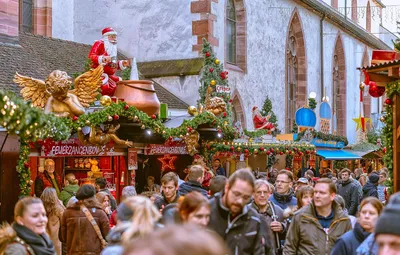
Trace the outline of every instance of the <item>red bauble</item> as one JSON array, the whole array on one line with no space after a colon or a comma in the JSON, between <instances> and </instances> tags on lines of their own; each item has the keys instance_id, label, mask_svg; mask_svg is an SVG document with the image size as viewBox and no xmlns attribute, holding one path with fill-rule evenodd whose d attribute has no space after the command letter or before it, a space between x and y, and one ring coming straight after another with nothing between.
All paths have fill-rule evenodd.
<instances>
[{"instance_id":1,"label":"red bauble","mask_svg":"<svg viewBox=\"0 0 400 255\"><path fill-rule=\"evenodd\" d=\"M126 110L128 110L130 106L127 104L124 106L125 111Z\"/></svg>"},{"instance_id":2,"label":"red bauble","mask_svg":"<svg viewBox=\"0 0 400 255\"><path fill-rule=\"evenodd\" d=\"M387 150L385 146L382 150L385 154Z\"/></svg>"},{"instance_id":3,"label":"red bauble","mask_svg":"<svg viewBox=\"0 0 400 255\"><path fill-rule=\"evenodd\" d=\"M227 72L221 72L220 75L221 79L224 80L227 78Z\"/></svg>"},{"instance_id":4,"label":"red bauble","mask_svg":"<svg viewBox=\"0 0 400 255\"><path fill-rule=\"evenodd\" d=\"M207 143L206 147L208 150L212 147L208 144Z\"/></svg>"},{"instance_id":5,"label":"red bauble","mask_svg":"<svg viewBox=\"0 0 400 255\"><path fill-rule=\"evenodd\" d=\"M235 148L233 147L235 146L231 146L230 149L232 151L234 151Z\"/></svg>"},{"instance_id":6,"label":"red bauble","mask_svg":"<svg viewBox=\"0 0 400 255\"><path fill-rule=\"evenodd\" d=\"M211 73L215 70L213 68L209 68L209 72L211 72Z\"/></svg>"},{"instance_id":7,"label":"red bauble","mask_svg":"<svg viewBox=\"0 0 400 255\"><path fill-rule=\"evenodd\" d=\"M281 152L280 151L280 155L283 155L285 153Z\"/></svg>"},{"instance_id":8,"label":"red bauble","mask_svg":"<svg viewBox=\"0 0 400 255\"><path fill-rule=\"evenodd\" d=\"M260 151L264 151L264 147L260 147L259 149Z\"/></svg>"},{"instance_id":9,"label":"red bauble","mask_svg":"<svg viewBox=\"0 0 400 255\"><path fill-rule=\"evenodd\" d=\"M206 52L205 56L208 57L212 56L211 55L211 53L210 52Z\"/></svg>"},{"instance_id":10,"label":"red bauble","mask_svg":"<svg viewBox=\"0 0 400 255\"><path fill-rule=\"evenodd\" d=\"M118 120L119 119L119 115L115 114L113 117L114 120Z\"/></svg>"},{"instance_id":11,"label":"red bauble","mask_svg":"<svg viewBox=\"0 0 400 255\"><path fill-rule=\"evenodd\" d=\"M294 151L297 151L297 148L293 148Z\"/></svg>"},{"instance_id":12,"label":"red bauble","mask_svg":"<svg viewBox=\"0 0 400 255\"><path fill-rule=\"evenodd\" d=\"M24 165L25 168L29 168L29 163L25 162Z\"/></svg>"},{"instance_id":13,"label":"red bauble","mask_svg":"<svg viewBox=\"0 0 400 255\"><path fill-rule=\"evenodd\" d=\"M268 151L267 150L266 155L270 155L271 153L272 152Z\"/></svg>"},{"instance_id":14,"label":"red bauble","mask_svg":"<svg viewBox=\"0 0 400 255\"><path fill-rule=\"evenodd\" d=\"M286 153L291 154L292 154L292 151L290 150Z\"/></svg>"},{"instance_id":15,"label":"red bauble","mask_svg":"<svg viewBox=\"0 0 400 255\"><path fill-rule=\"evenodd\" d=\"M384 94L385 90L385 87L381 87L377 86L378 85L374 82L372 80L369 84L369 94L373 97L380 97Z\"/></svg>"},{"instance_id":16,"label":"red bauble","mask_svg":"<svg viewBox=\"0 0 400 255\"><path fill-rule=\"evenodd\" d=\"M234 101L231 99L230 98L229 103L232 103Z\"/></svg>"},{"instance_id":17,"label":"red bauble","mask_svg":"<svg viewBox=\"0 0 400 255\"><path fill-rule=\"evenodd\" d=\"M270 148L270 152L272 152L273 154L274 150L273 148L272 148Z\"/></svg>"},{"instance_id":18,"label":"red bauble","mask_svg":"<svg viewBox=\"0 0 400 255\"><path fill-rule=\"evenodd\" d=\"M171 136L169 136L169 140L173 140L173 137Z\"/></svg>"},{"instance_id":19,"label":"red bauble","mask_svg":"<svg viewBox=\"0 0 400 255\"><path fill-rule=\"evenodd\" d=\"M385 104L390 105L392 105L392 100L389 98L388 97L385 101Z\"/></svg>"},{"instance_id":20,"label":"red bauble","mask_svg":"<svg viewBox=\"0 0 400 255\"><path fill-rule=\"evenodd\" d=\"M156 119L157 117L154 113L151 117L152 119Z\"/></svg>"},{"instance_id":21,"label":"red bauble","mask_svg":"<svg viewBox=\"0 0 400 255\"><path fill-rule=\"evenodd\" d=\"M227 112L223 112L223 117L227 117Z\"/></svg>"},{"instance_id":22,"label":"red bauble","mask_svg":"<svg viewBox=\"0 0 400 255\"><path fill-rule=\"evenodd\" d=\"M78 120L78 116L73 116L72 120L73 118L73 121L77 121Z\"/></svg>"},{"instance_id":23,"label":"red bauble","mask_svg":"<svg viewBox=\"0 0 400 255\"><path fill-rule=\"evenodd\" d=\"M249 153L249 150L247 149L245 149L244 152L244 153L248 154L246 153Z\"/></svg>"},{"instance_id":24,"label":"red bauble","mask_svg":"<svg viewBox=\"0 0 400 255\"><path fill-rule=\"evenodd\" d=\"M309 154L311 152L308 150L306 150L306 154Z\"/></svg>"}]
</instances>

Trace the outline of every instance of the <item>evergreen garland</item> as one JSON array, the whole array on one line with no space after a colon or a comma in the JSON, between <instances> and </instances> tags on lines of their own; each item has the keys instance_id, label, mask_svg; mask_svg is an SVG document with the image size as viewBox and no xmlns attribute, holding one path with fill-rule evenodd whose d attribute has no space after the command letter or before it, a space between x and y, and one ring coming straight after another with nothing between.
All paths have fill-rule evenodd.
<instances>
[{"instance_id":1,"label":"evergreen garland","mask_svg":"<svg viewBox=\"0 0 400 255\"><path fill-rule=\"evenodd\" d=\"M349 144L348 143L347 137L334 135L330 134L326 134L318 131L311 131L312 134L314 138L322 139L322 140L326 141L330 141L343 142L345 146ZM299 133L298 132L297 141L300 141L303 136L304 136L305 132L306 131L303 131Z\"/></svg>"}]
</instances>

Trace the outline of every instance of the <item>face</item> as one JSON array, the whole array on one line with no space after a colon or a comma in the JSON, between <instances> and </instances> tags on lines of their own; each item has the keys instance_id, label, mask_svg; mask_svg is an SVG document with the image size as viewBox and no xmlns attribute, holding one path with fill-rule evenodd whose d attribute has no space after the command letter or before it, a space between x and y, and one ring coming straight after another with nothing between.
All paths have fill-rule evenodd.
<instances>
[{"instance_id":1,"label":"face","mask_svg":"<svg viewBox=\"0 0 400 255\"><path fill-rule=\"evenodd\" d=\"M276 190L278 194L287 194L289 191L293 184L290 180L288 176L285 174L282 174L278 175L275 182L276 188Z\"/></svg>"},{"instance_id":2,"label":"face","mask_svg":"<svg viewBox=\"0 0 400 255\"><path fill-rule=\"evenodd\" d=\"M268 202L270 192L268 186L263 184L255 190L254 196L254 200L257 206L262 207L266 206Z\"/></svg>"},{"instance_id":3,"label":"face","mask_svg":"<svg viewBox=\"0 0 400 255\"><path fill-rule=\"evenodd\" d=\"M379 176L379 184L383 184L386 180L387 179L385 175L381 174Z\"/></svg>"},{"instance_id":4,"label":"face","mask_svg":"<svg viewBox=\"0 0 400 255\"><path fill-rule=\"evenodd\" d=\"M343 172L341 175L343 181L345 181L349 180L349 173L347 172Z\"/></svg>"},{"instance_id":5,"label":"face","mask_svg":"<svg viewBox=\"0 0 400 255\"><path fill-rule=\"evenodd\" d=\"M36 203L28 206L22 217L18 216L16 219L17 223L26 227L31 230L36 234L40 235L46 232L46 227L48 220L45 209L42 203Z\"/></svg>"},{"instance_id":6,"label":"face","mask_svg":"<svg viewBox=\"0 0 400 255\"><path fill-rule=\"evenodd\" d=\"M329 184L323 183L317 183L314 188L314 195L313 200L316 207L323 207L330 206L336 195L335 193L330 193L329 188Z\"/></svg>"},{"instance_id":7,"label":"face","mask_svg":"<svg viewBox=\"0 0 400 255\"><path fill-rule=\"evenodd\" d=\"M400 236L393 235L389 234L380 234L376 236L376 244L377 242L379 248L379 252L378 255L394 255L399 254L400 248Z\"/></svg>"},{"instance_id":8,"label":"face","mask_svg":"<svg viewBox=\"0 0 400 255\"><path fill-rule=\"evenodd\" d=\"M250 200L253 194L253 187L247 182L239 179L231 186L233 187L229 187L229 183L226 184L225 189L225 193L224 197L225 197L226 206L230 211L233 215L237 215L241 213L243 208Z\"/></svg>"},{"instance_id":9,"label":"face","mask_svg":"<svg viewBox=\"0 0 400 255\"><path fill-rule=\"evenodd\" d=\"M108 207L110 202L109 198L107 195L104 199L103 203L103 207Z\"/></svg>"},{"instance_id":10,"label":"face","mask_svg":"<svg viewBox=\"0 0 400 255\"><path fill-rule=\"evenodd\" d=\"M193 212L192 213L188 215L187 221L188 223L192 223L205 227L208 225L211 213L210 208L204 205L205 206L200 207L197 211Z\"/></svg>"},{"instance_id":11,"label":"face","mask_svg":"<svg viewBox=\"0 0 400 255\"><path fill-rule=\"evenodd\" d=\"M108 41L109 41L114 44L118 43L117 42L117 35L108 35Z\"/></svg>"},{"instance_id":12,"label":"face","mask_svg":"<svg viewBox=\"0 0 400 255\"><path fill-rule=\"evenodd\" d=\"M154 183L153 179L149 178L148 180L147 178L147 182L148 186L153 186L154 184Z\"/></svg>"},{"instance_id":13,"label":"face","mask_svg":"<svg viewBox=\"0 0 400 255\"><path fill-rule=\"evenodd\" d=\"M174 181L169 181L171 182L162 183L162 188L164 195L167 199L173 198L176 194L176 192L178 188L175 184Z\"/></svg>"},{"instance_id":14,"label":"face","mask_svg":"<svg viewBox=\"0 0 400 255\"><path fill-rule=\"evenodd\" d=\"M213 163L213 167L215 168L219 168L220 166L220 161L219 160L215 160Z\"/></svg>"},{"instance_id":15,"label":"face","mask_svg":"<svg viewBox=\"0 0 400 255\"><path fill-rule=\"evenodd\" d=\"M308 193L304 194L301 200L302 205L303 207L309 205L311 202L313 198L313 195L311 193Z\"/></svg>"},{"instance_id":16,"label":"face","mask_svg":"<svg viewBox=\"0 0 400 255\"><path fill-rule=\"evenodd\" d=\"M378 212L375 207L371 204L370 203L365 205L364 205L360 211L359 220L360 225L368 232L373 232L376 222L378 218L379 217Z\"/></svg>"},{"instance_id":17,"label":"face","mask_svg":"<svg viewBox=\"0 0 400 255\"><path fill-rule=\"evenodd\" d=\"M46 172L50 174L54 173L55 167L55 163L52 161L48 161L45 167L45 170L48 171Z\"/></svg>"}]
</instances>

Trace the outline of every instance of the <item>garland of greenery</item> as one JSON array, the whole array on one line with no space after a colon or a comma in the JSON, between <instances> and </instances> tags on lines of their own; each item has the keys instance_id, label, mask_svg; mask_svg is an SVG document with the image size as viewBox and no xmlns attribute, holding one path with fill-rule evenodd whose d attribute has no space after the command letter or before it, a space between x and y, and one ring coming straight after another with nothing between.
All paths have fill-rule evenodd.
<instances>
[{"instance_id":1,"label":"garland of greenery","mask_svg":"<svg viewBox=\"0 0 400 255\"><path fill-rule=\"evenodd\" d=\"M347 138L343 136L339 136L330 134L326 134L321 132L315 131L313 131L311 132L314 138L323 139L321 140L328 141L332 141L343 142L345 146L349 143L348 142ZM298 132L297 141L300 141L303 136L304 136L305 132L306 131L303 131L299 133Z\"/></svg>"},{"instance_id":2,"label":"garland of greenery","mask_svg":"<svg viewBox=\"0 0 400 255\"><path fill-rule=\"evenodd\" d=\"M17 163L16 171L18 172L20 180L19 186L20 188L20 196L29 196L31 192L31 171L28 163L29 161L30 148L29 144L25 142L21 139L20 150L19 159Z\"/></svg>"},{"instance_id":3,"label":"garland of greenery","mask_svg":"<svg viewBox=\"0 0 400 255\"><path fill-rule=\"evenodd\" d=\"M387 98L386 103L386 115L383 120L386 124L382 130L382 135L384 138L384 143L386 146L386 153L383 158L385 165L388 169L389 177L387 182L389 187L389 192L392 193L393 189L393 129L394 131L393 122L393 108L391 103L394 96L396 95L400 95L400 81L396 81L391 83L387 84L386 89L386 94Z\"/></svg>"},{"instance_id":4,"label":"garland of greenery","mask_svg":"<svg viewBox=\"0 0 400 255\"><path fill-rule=\"evenodd\" d=\"M262 136L271 134L272 132L268 130L263 129L261 130L250 131L246 129L244 129L244 134L249 137L251 138L255 138L260 137Z\"/></svg>"}]
</instances>

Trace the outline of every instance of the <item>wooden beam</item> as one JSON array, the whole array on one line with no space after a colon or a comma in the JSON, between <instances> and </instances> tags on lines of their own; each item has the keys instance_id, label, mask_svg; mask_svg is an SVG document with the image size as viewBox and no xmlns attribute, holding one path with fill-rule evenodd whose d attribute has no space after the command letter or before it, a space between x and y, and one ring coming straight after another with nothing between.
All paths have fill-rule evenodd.
<instances>
[{"instance_id":1,"label":"wooden beam","mask_svg":"<svg viewBox=\"0 0 400 255\"><path fill-rule=\"evenodd\" d=\"M400 126L398 127L397 127L396 131L397 129L397 139L399 139L400 137Z\"/></svg>"},{"instance_id":2,"label":"wooden beam","mask_svg":"<svg viewBox=\"0 0 400 255\"><path fill-rule=\"evenodd\" d=\"M392 67L390 68L389 68L388 72L388 76L391 77L399 78L399 67Z\"/></svg>"},{"instance_id":3,"label":"wooden beam","mask_svg":"<svg viewBox=\"0 0 400 255\"><path fill-rule=\"evenodd\" d=\"M377 84L382 82L386 84L385 85L388 83L398 80L398 79L394 77L390 77L386 75L377 73L372 73L368 72L371 81L373 81L377 83Z\"/></svg>"},{"instance_id":4,"label":"wooden beam","mask_svg":"<svg viewBox=\"0 0 400 255\"><path fill-rule=\"evenodd\" d=\"M389 68L399 68L400 66L400 64L396 64L394 65L385 65L387 66L383 65L382 67L376 66L378 67L370 67L368 70L367 68L367 72L377 72L388 71Z\"/></svg>"}]
</instances>

